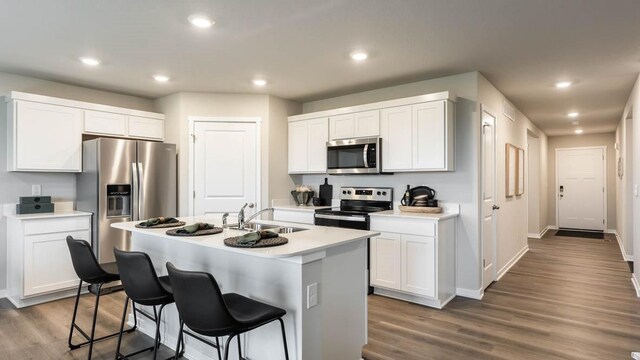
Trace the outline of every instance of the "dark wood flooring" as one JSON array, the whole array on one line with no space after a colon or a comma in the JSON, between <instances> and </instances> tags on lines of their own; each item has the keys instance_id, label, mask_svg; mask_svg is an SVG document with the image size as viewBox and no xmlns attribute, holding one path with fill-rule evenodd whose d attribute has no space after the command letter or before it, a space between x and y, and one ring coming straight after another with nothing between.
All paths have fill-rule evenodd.
<instances>
[{"instance_id":1,"label":"dark wood flooring","mask_svg":"<svg viewBox=\"0 0 640 360\"><path fill-rule=\"evenodd\" d=\"M369 344L362 350L366 360L385 359L510 359L630 359L630 352L640 350L640 299L636 298L630 279L629 269L621 257L617 242L613 241L549 236L541 240L530 239L530 251L498 282L489 287L482 302L457 297L442 311L377 296L369 296ZM86 349L69 351L66 345L73 299L67 299L17 310L4 298L0 303L0 359L86 359ZM103 297L97 333L102 334L117 330L123 298L122 292ZM113 359L116 339L99 342L94 349L94 359ZM86 327L90 324L94 297L89 295L83 297L80 308L80 324ZM125 341L125 351L150 344L152 339L140 334L128 334ZM172 354L163 347L162 358Z\"/></svg>"},{"instance_id":2,"label":"dark wood flooring","mask_svg":"<svg viewBox=\"0 0 640 360\"><path fill-rule=\"evenodd\" d=\"M377 296L369 296L369 343L362 352L366 360L383 359L579 359L631 359L630 351L640 351L640 303L631 284L629 268L622 259L617 242L610 235L604 240L549 236L539 240L529 239L530 250L503 278L488 288L482 301L478 301L457 297L441 311Z\"/></svg>"}]
</instances>

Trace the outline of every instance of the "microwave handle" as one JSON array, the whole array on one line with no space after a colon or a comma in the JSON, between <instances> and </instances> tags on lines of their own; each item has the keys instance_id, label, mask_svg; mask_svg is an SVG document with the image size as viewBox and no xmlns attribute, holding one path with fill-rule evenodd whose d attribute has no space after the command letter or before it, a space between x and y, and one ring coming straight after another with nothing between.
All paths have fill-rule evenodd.
<instances>
[{"instance_id":1,"label":"microwave handle","mask_svg":"<svg viewBox=\"0 0 640 360\"><path fill-rule=\"evenodd\" d=\"M368 150L369 144L365 144L363 149L363 153L364 167L367 168L369 167L368 162Z\"/></svg>"}]
</instances>

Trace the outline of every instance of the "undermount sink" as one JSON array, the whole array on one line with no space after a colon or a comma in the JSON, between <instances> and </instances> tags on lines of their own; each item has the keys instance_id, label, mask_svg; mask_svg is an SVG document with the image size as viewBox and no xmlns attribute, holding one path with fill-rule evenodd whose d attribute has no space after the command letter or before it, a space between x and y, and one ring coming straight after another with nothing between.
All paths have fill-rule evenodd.
<instances>
[{"instance_id":1,"label":"undermount sink","mask_svg":"<svg viewBox=\"0 0 640 360\"><path fill-rule=\"evenodd\" d=\"M229 229L239 230L254 231L262 231L267 230L278 233L284 234L297 232L306 230L308 229L289 226L276 225L272 224L247 223L246 222L244 229L240 229L236 226Z\"/></svg>"}]
</instances>

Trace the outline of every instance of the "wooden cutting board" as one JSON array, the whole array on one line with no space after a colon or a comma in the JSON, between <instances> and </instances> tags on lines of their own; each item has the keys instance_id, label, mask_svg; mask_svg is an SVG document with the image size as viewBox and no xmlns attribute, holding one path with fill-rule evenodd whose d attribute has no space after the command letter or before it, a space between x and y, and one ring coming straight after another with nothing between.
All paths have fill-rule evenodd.
<instances>
[{"instance_id":1,"label":"wooden cutting board","mask_svg":"<svg viewBox=\"0 0 640 360\"><path fill-rule=\"evenodd\" d=\"M441 207L424 207L410 206L406 206L400 205L399 207L400 211L404 212L423 213L428 213L435 214L442 213L443 211Z\"/></svg>"}]
</instances>

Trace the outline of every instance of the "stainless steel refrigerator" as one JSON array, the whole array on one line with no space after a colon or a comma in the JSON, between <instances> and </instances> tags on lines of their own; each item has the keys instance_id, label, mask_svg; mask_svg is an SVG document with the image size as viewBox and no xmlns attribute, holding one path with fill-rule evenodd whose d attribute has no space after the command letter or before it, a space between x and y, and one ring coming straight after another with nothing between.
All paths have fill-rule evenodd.
<instances>
[{"instance_id":1,"label":"stainless steel refrigerator","mask_svg":"<svg viewBox=\"0 0 640 360\"><path fill-rule=\"evenodd\" d=\"M113 248L129 249L129 235L124 231L110 227L114 223L139 220L162 216L175 217L177 212L176 187L177 181L175 145L155 142L104 138L83 141L83 171L76 176L76 209L93 213L92 224L92 248L101 264L115 261Z\"/></svg>"}]
</instances>

